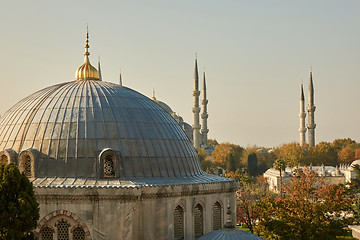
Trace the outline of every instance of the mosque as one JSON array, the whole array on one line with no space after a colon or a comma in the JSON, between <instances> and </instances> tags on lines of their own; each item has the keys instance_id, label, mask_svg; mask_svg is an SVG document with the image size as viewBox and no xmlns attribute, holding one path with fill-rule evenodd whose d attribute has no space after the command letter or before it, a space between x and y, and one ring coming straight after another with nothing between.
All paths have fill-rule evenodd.
<instances>
[{"instance_id":1,"label":"mosque","mask_svg":"<svg viewBox=\"0 0 360 240\"><path fill-rule=\"evenodd\" d=\"M50 86L34 93L17 103L4 114L0 120L0 161L6 163L14 162L33 184L37 200L40 206L40 219L34 233L41 240L97 240L138 239L195 239L205 234L221 228L225 222L227 205L232 212L231 219L235 219L235 192L240 187L237 181L206 173L202 170L195 148L206 144L207 134L207 104L205 78L203 87L202 114L202 129L200 125L200 115L197 64L195 59L194 95L194 126L182 125L158 102L147 97L136 91L118 84L103 81L97 69L90 64L89 55L89 36L87 31L83 65L76 70L76 80ZM191 127L193 136L192 143L189 138Z\"/></svg>"}]
</instances>

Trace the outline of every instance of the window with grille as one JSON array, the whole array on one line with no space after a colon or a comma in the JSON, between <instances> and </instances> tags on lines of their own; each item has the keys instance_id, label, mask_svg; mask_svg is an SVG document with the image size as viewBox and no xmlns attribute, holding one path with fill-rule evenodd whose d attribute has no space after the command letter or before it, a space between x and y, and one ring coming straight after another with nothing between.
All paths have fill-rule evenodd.
<instances>
[{"instance_id":1,"label":"window with grille","mask_svg":"<svg viewBox=\"0 0 360 240\"><path fill-rule=\"evenodd\" d=\"M53 240L53 233L51 228L47 226L43 228L41 234L41 240Z\"/></svg>"},{"instance_id":2,"label":"window with grille","mask_svg":"<svg viewBox=\"0 0 360 240\"><path fill-rule=\"evenodd\" d=\"M197 238L203 235L203 209L201 205L199 204L197 204L194 209L194 223L195 237Z\"/></svg>"},{"instance_id":3,"label":"window with grille","mask_svg":"<svg viewBox=\"0 0 360 240\"><path fill-rule=\"evenodd\" d=\"M110 155L106 155L104 159L104 177L115 177L114 164L114 159L113 155L109 154Z\"/></svg>"},{"instance_id":4,"label":"window with grille","mask_svg":"<svg viewBox=\"0 0 360 240\"><path fill-rule=\"evenodd\" d=\"M73 232L73 240L85 240L85 231L81 228L80 227L76 227Z\"/></svg>"},{"instance_id":5,"label":"window with grille","mask_svg":"<svg viewBox=\"0 0 360 240\"><path fill-rule=\"evenodd\" d=\"M63 219L59 221L57 225L57 239L60 240L69 240L69 223L67 222Z\"/></svg>"},{"instance_id":6,"label":"window with grille","mask_svg":"<svg viewBox=\"0 0 360 240\"><path fill-rule=\"evenodd\" d=\"M221 206L219 202L216 202L213 207L213 230L217 230L222 228L221 223Z\"/></svg>"},{"instance_id":7,"label":"window with grille","mask_svg":"<svg viewBox=\"0 0 360 240\"><path fill-rule=\"evenodd\" d=\"M0 163L2 163L7 164L8 162L8 157L4 154L0 156Z\"/></svg>"},{"instance_id":8,"label":"window with grille","mask_svg":"<svg viewBox=\"0 0 360 240\"><path fill-rule=\"evenodd\" d=\"M175 240L179 240L184 239L184 213L183 209L179 206L177 206L174 211L174 238Z\"/></svg>"},{"instance_id":9,"label":"window with grille","mask_svg":"<svg viewBox=\"0 0 360 240\"><path fill-rule=\"evenodd\" d=\"M29 155L25 155L23 158L23 170L24 174L28 177L31 177L32 176L31 165L31 157Z\"/></svg>"}]
</instances>

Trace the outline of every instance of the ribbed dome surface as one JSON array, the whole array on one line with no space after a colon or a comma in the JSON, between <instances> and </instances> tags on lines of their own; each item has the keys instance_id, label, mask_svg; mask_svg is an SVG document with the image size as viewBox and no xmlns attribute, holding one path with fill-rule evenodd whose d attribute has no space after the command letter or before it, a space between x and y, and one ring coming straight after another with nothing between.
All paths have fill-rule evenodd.
<instances>
[{"instance_id":1,"label":"ribbed dome surface","mask_svg":"<svg viewBox=\"0 0 360 240\"><path fill-rule=\"evenodd\" d=\"M188 177L198 175L203 173L195 150L187 137L175 120L161 107L150 99L135 91L115 84L93 80L69 82L52 86L39 91L22 100L5 113L0 122L0 150L11 149L18 154L27 149L35 149L40 153L35 167L36 177L99 177L99 154L105 149L110 149L118 154L116 166L117 178L138 177Z\"/></svg>"}]
</instances>

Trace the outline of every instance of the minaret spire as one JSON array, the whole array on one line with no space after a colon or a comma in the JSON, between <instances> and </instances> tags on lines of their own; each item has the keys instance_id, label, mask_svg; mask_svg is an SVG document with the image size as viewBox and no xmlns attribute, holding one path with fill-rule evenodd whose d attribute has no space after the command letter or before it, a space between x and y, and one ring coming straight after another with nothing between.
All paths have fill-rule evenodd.
<instances>
[{"instance_id":1,"label":"minaret spire","mask_svg":"<svg viewBox=\"0 0 360 240\"><path fill-rule=\"evenodd\" d=\"M156 101L155 93L155 89L153 87L153 91L152 100Z\"/></svg>"},{"instance_id":2,"label":"minaret spire","mask_svg":"<svg viewBox=\"0 0 360 240\"><path fill-rule=\"evenodd\" d=\"M199 82L198 72L197 59L197 55L196 53L195 59L194 78L194 88L193 92L194 102L193 108L192 110L194 115L193 116L193 121L194 119L193 126L193 144L195 148L200 148L201 141L200 132L199 113L200 113L199 100L199 96L200 94L198 82Z\"/></svg>"},{"instance_id":3,"label":"minaret spire","mask_svg":"<svg viewBox=\"0 0 360 240\"><path fill-rule=\"evenodd\" d=\"M98 57L98 66L99 80L103 81L102 80L101 70L100 61L100 57Z\"/></svg>"},{"instance_id":4,"label":"minaret spire","mask_svg":"<svg viewBox=\"0 0 360 240\"><path fill-rule=\"evenodd\" d=\"M207 118L208 120L207 105L208 103L206 91L206 85L205 70L203 73L203 79L202 102L202 112L201 116L202 120L202 126L201 130L202 138L202 146L206 146L207 145L208 135L209 130L207 127Z\"/></svg>"},{"instance_id":5,"label":"minaret spire","mask_svg":"<svg viewBox=\"0 0 360 240\"><path fill-rule=\"evenodd\" d=\"M119 85L122 86L123 86L122 79L121 68L120 70L119 81Z\"/></svg>"},{"instance_id":6,"label":"minaret spire","mask_svg":"<svg viewBox=\"0 0 360 240\"><path fill-rule=\"evenodd\" d=\"M315 146L315 130L316 126L314 118L314 113L316 108L314 104L314 92L313 83L312 72L312 68L311 66L310 73L309 88L308 92L309 96L309 101L307 109L308 113L308 122L307 126L308 130L308 142L310 146Z\"/></svg>"},{"instance_id":7,"label":"minaret spire","mask_svg":"<svg viewBox=\"0 0 360 240\"><path fill-rule=\"evenodd\" d=\"M306 115L305 108L305 102L303 88L303 83L301 80L300 102L300 112L299 116L300 120L300 126L299 130L300 134L300 145L303 146L306 144L305 131L306 133L305 119Z\"/></svg>"}]
</instances>

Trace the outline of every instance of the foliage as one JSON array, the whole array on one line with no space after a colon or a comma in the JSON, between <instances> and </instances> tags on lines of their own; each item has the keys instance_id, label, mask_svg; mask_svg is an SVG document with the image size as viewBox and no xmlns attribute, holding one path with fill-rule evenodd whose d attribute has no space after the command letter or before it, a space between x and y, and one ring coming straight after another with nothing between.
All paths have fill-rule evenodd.
<instances>
[{"instance_id":1,"label":"foliage","mask_svg":"<svg viewBox=\"0 0 360 240\"><path fill-rule=\"evenodd\" d=\"M236 193L238 206L237 207L237 224L245 224L252 234L254 232L254 228L257 221L262 210L257 203L264 197L268 195L269 193L266 186L264 182L259 181L259 182L252 184L251 183L243 185Z\"/></svg>"},{"instance_id":2,"label":"foliage","mask_svg":"<svg viewBox=\"0 0 360 240\"><path fill-rule=\"evenodd\" d=\"M256 153L252 153L248 155L248 169L249 175L253 177L257 176L258 170L258 159Z\"/></svg>"},{"instance_id":3,"label":"foliage","mask_svg":"<svg viewBox=\"0 0 360 240\"><path fill-rule=\"evenodd\" d=\"M349 164L353 161L355 160L355 151L349 147L346 147L342 149L338 152L338 159L339 163L345 164Z\"/></svg>"},{"instance_id":4,"label":"foliage","mask_svg":"<svg viewBox=\"0 0 360 240\"><path fill-rule=\"evenodd\" d=\"M249 155L254 154L256 154L257 160L258 160L256 176L261 175L268 169L271 168L276 158L276 155L271 151L272 152L267 151L271 149L272 148L261 148L255 145L253 146L249 146L244 150L242 158L242 162L244 165L248 165L248 159ZM264 149L266 153L262 153L258 151L260 149Z\"/></svg>"},{"instance_id":5,"label":"foliage","mask_svg":"<svg viewBox=\"0 0 360 240\"><path fill-rule=\"evenodd\" d=\"M228 171L234 171L237 169L242 167L241 160L242 154L244 150L243 148L238 145L227 143L221 143L216 146L214 152L213 150L212 156L214 164Z\"/></svg>"},{"instance_id":6,"label":"foliage","mask_svg":"<svg viewBox=\"0 0 360 240\"><path fill-rule=\"evenodd\" d=\"M278 239L276 240L289 239L299 240L306 239L336 239L336 235L341 235L344 231L344 227L352 221L348 214L351 210L351 204L353 199L347 196L349 190L343 185L327 185L322 178L318 177L316 173L307 168L292 179L290 183L285 185L285 195L270 196L263 198L259 205L262 209L258 228L267 235L267 239Z\"/></svg>"},{"instance_id":7,"label":"foliage","mask_svg":"<svg viewBox=\"0 0 360 240\"><path fill-rule=\"evenodd\" d=\"M217 140L215 139L208 139L207 142L208 145L217 146L219 144Z\"/></svg>"},{"instance_id":8,"label":"foliage","mask_svg":"<svg viewBox=\"0 0 360 240\"><path fill-rule=\"evenodd\" d=\"M240 168L235 171L236 172L232 171L228 171L225 176L228 178L234 179L238 179L242 185L246 185L246 184L250 183L250 178L247 172L244 168Z\"/></svg>"},{"instance_id":9,"label":"foliage","mask_svg":"<svg viewBox=\"0 0 360 240\"><path fill-rule=\"evenodd\" d=\"M199 148L200 149L196 149L201 165L203 170L204 170L209 173L216 173L216 166L215 166L210 158L210 156L206 153L205 149Z\"/></svg>"},{"instance_id":10,"label":"foliage","mask_svg":"<svg viewBox=\"0 0 360 240\"><path fill-rule=\"evenodd\" d=\"M33 239L32 230L36 227L37 221L39 218L39 207L35 197L32 185L24 174L21 174L15 164L7 164L9 165L0 164L0 239Z\"/></svg>"}]
</instances>

